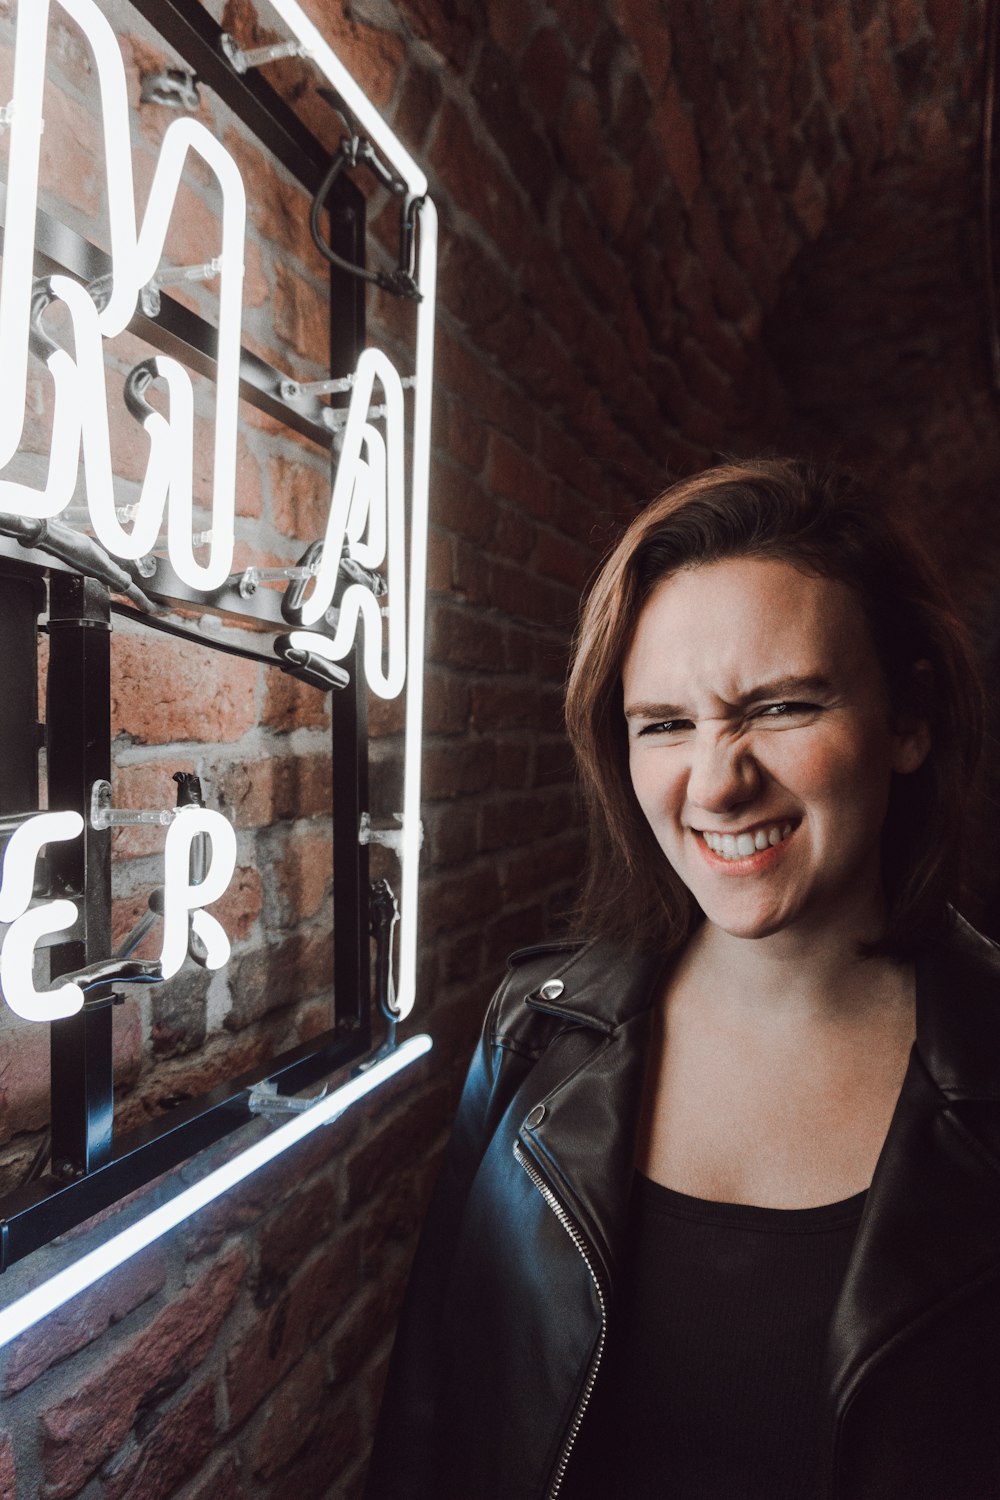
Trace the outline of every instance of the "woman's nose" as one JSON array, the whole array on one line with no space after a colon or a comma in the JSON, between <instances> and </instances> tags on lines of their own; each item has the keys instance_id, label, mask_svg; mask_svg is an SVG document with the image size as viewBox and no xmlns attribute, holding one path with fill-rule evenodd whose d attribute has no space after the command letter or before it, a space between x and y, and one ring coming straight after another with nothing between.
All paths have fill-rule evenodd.
<instances>
[{"instance_id":1,"label":"woman's nose","mask_svg":"<svg viewBox=\"0 0 1000 1500\"><path fill-rule=\"evenodd\" d=\"M761 786L761 770L749 749L721 736L706 735L702 738L696 735L692 743L691 760L687 786L687 801L704 810L714 812L726 811L753 799Z\"/></svg>"}]
</instances>

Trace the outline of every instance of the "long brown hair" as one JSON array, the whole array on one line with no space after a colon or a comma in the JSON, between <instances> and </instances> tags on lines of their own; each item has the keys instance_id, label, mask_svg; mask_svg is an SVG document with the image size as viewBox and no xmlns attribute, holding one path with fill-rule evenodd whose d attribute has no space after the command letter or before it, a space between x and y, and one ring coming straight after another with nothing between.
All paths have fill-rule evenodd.
<instances>
[{"instance_id":1,"label":"long brown hair","mask_svg":"<svg viewBox=\"0 0 1000 1500\"><path fill-rule=\"evenodd\" d=\"M894 776L882 842L882 865L888 908L887 929L876 950L902 958L940 929L957 884L963 805L978 758L982 734L983 697L965 631L926 560L850 475L790 460L767 459L721 465L674 485L637 516L605 562L584 604L567 691L566 716L589 816L590 850L579 914L583 930L669 951L684 941L698 919L698 909L657 844L632 790L621 686L622 667L643 606L656 585L680 569L745 556L782 560L850 586L865 613L896 722L926 720L931 730L931 750L921 768L907 776Z\"/></svg>"}]
</instances>

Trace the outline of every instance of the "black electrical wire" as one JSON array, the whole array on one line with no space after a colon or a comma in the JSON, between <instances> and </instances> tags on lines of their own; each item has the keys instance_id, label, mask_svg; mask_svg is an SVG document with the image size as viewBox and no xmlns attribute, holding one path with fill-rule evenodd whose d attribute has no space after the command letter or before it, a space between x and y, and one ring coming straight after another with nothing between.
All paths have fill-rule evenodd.
<instances>
[{"instance_id":1,"label":"black electrical wire","mask_svg":"<svg viewBox=\"0 0 1000 1500\"><path fill-rule=\"evenodd\" d=\"M400 265L392 272L371 271L337 253L322 234L321 216L334 185L345 166L353 168L360 164L366 165L379 182L396 196L406 194L406 184L383 163L369 140L359 135L350 119L338 105L334 93L323 89L318 92L333 109L346 131L313 200L310 215L310 228L313 241L321 255L332 265L346 273L375 285L393 294L419 301L421 296L414 279L412 262L413 220L417 199L407 199L403 217Z\"/></svg>"}]
</instances>

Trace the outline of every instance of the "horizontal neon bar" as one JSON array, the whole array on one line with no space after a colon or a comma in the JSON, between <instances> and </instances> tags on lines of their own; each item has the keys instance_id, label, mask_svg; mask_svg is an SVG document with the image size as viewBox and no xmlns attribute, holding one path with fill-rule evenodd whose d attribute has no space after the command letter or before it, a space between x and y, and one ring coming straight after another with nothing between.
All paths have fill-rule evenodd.
<instances>
[{"instance_id":1,"label":"horizontal neon bar","mask_svg":"<svg viewBox=\"0 0 1000 1500\"><path fill-rule=\"evenodd\" d=\"M325 1124L330 1123L353 1104L430 1050L432 1040L425 1033L409 1038L362 1073L354 1077L306 1111L294 1117L226 1163L82 1257L0 1311L0 1348L218 1197Z\"/></svg>"}]
</instances>

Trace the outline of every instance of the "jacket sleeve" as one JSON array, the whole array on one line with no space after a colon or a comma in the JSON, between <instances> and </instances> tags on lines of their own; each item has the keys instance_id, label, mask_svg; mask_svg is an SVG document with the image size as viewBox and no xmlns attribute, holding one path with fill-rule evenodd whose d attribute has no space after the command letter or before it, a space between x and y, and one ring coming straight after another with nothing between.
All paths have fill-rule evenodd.
<instances>
[{"instance_id":1,"label":"jacket sleeve","mask_svg":"<svg viewBox=\"0 0 1000 1500\"><path fill-rule=\"evenodd\" d=\"M469 1190L485 1150L516 1084L530 1063L522 1056L508 1053L495 1042L496 1019L510 981L509 975L490 1005L462 1093L451 1136L418 1245L399 1321L377 1428L364 1500L442 1500L435 1484L434 1430L447 1355L441 1334L454 1250Z\"/></svg>"}]
</instances>

